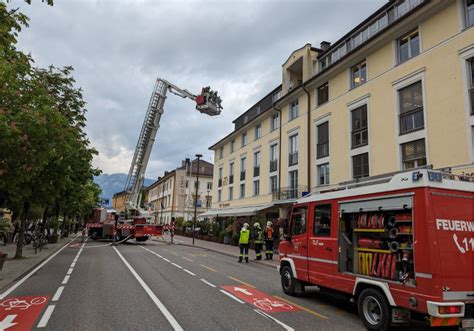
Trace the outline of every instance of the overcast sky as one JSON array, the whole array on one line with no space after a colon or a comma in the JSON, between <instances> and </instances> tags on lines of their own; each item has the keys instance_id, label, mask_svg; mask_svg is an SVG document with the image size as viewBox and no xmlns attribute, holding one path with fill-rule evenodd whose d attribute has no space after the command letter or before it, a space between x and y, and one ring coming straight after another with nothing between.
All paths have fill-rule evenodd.
<instances>
[{"instance_id":1,"label":"overcast sky","mask_svg":"<svg viewBox=\"0 0 474 331\"><path fill-rule=\"evenodd\" d=\"M322 40L335 41L387 1L381 0L315 0L311 1L255 0L174 1L142 0L56 0L53 8L35 0L30 7L21 0L15 0L9 4L10 9L18 7L30 18L30 27L20 34L19 48L31 54L40 67L73 65L78 86L83 88L88 111L87 132L93 145L100 153L94 162L105 173L128 172L147 106L156 78L161 77L196 94L207 84L218 91L223 100L224 111L219 117L209 117L196 111L193 102L169 95L145 177L154 179L166 170L174 169L182 159L202 153L205 160L212 161L212 152L207 148L233 130L232 121L281 82L281 66L292 51L308 43L318 47Z\"/></svg>"}]
</instances>

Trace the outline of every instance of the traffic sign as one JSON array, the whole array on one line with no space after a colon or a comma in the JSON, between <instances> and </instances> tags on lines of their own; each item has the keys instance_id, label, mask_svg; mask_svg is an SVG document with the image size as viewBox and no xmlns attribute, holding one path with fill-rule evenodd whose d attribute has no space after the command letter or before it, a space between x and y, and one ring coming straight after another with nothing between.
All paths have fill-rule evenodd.
<instances>
[{"instance_id":1,"label":"traffic sign","mask_svg":"<svg viewBox=\"0 0 474 331\"><path fill-rule=\"evenodd\" d=\"M243 285L237 286L222 286L223 289L229 292L240 299L250 304L259 309L268 313L279 312L286 312L299 311L299 308L282 301L274 297L259 291L252 287Z\"/></svg>"},{"instance_id":2,"label":"traffic sign","mask_svg":"<svg viewBox=\"0 0 474 331\"><path fill-rule=\"evenodd\" d=\"M41 296L37 297L33 296L26 296L24 297L11 297L0 302L0 330L14 331L25 330L30 330L33 326L38 316L46 305L49 297L45 296Z\"/></svg>"}]
</instances>

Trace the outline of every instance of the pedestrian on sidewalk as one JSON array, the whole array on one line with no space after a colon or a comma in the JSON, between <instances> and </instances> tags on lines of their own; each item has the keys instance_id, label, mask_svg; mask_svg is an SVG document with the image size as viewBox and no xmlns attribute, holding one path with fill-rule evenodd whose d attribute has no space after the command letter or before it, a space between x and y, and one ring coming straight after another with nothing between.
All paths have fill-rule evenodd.
<instances>
[{"instance_id":1,"label":"pedestrian on sidewalk","mask_svg":"<svg viewBox=\"0 0 474 331\"><path fill-rule=\"evenodd\" d=\"M266 252L266 256L265 260L272 260L273 258L273 242L274 240L273 235L274 237L273 230L273 223L270 221L268 221L265 230L265 240Z\"/></svg>"},{"instance_id":2,"label":"pedestrian on sidewalk","mask_svg":"<svg viewBox=\"0 0 474 331\"><path fill-rule=\"evenodd\" d=\"M247 264L248 262L249 240L250 235L249 224L245 222L240 232L239 241L240 253L238 262L241 263L244 257Z\"/></svg>"},{"instance_id":3,"label":"pedestrian on sidewalk","mask_svg":"<svg viewBox=\"0 0 474 331\"><path fill-rule=\"evenodd\" d=\"M254 230L253 235L255 250L256 256L255 260L260 260L262 259L263 239L263 232L259 223L255 221L254 226Z\"/></svg>"},{"instance_id":4,"label":"pedestrian on sidewalk","mask_svg":"<svg viewBox=\"0 0 474 331\"><path fill-rule=\"evenodd\" d=\"M82 242L84 243L86 239L88 236L88 227L86 226L84 226L82 230ZM115 236L114 237L115 239Z\"/></svg>"}]
</instances>

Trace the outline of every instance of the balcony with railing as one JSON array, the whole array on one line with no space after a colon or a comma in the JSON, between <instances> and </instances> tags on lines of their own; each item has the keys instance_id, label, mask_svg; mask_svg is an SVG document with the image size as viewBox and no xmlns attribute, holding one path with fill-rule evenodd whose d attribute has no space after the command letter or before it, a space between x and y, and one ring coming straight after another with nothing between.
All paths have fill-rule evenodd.
<instances>
[{"instance_id":1,"label":"balcony with railing","mask_svg":"<svg viewBox=\"0 0 474 331\"><path fill-rule=\"evenodd\" d=\"M241 171L240 174L240 179L241 181L245 180L246 176L246 171Z\"/></svg>"},{"instance_id":2,"label":"balcony with railing","mask_svg":"<svg viewBox=\"0 0 474 331\"><path fill-rule=\"evenodd\" d=\"M317 144L317 159L329 156L329 142L325 142L327 143L321 143Z\"/></svg>"},{"instance_id":3,"label":"balcony with railing","mask_svg":"<svg viewBox=\"0 0 474 331\"><path fill-rule=\"evenodd\" d=\"M278 160L271 160L270 163L270 172L274 172L277 171L278 167Z\"/></svg>"},{"instance_id":4,"label":"balcony with railing","mask_svg":"<svg viewBox=\"0 0 474 331\"><path fill-rule=\"evenodd\" d=\"M297 152L289 153L289 166L297 165L298 163L298 151L295 151Z\"/></svg>"},{"instance_id":5,"label":"balcony with railing","mask_svg":"<svg viewBox=\"0 0 474 331\"><path fill-rule=\"evenodd\" d=\"M258 177L260 174L260 166L256 167L254 167L253 177L254 175L254 177Z\"/></svg>"},{"instance_id":6,"label":"balcony with railing","mask_svg":"<svg viewBox=\"0 0 474 331\"><path fill-rule=\"evenodd\" d=\"M302 194L308 191L308 190L307 186L299 185L301 186L292 187L294 186L284 187L278 189L277 188L275 192L272 192L272 199L273 201L278 200L287 200L300 198L304 195Z\"/></svg>"}]
</instances>

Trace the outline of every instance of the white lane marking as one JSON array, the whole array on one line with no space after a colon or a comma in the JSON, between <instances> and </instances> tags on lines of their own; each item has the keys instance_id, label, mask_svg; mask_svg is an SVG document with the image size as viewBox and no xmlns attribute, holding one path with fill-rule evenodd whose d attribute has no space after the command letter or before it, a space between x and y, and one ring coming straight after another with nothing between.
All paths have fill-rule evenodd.
<instances>
[{"instance_id":1,"label":"white lane marking","mask_svg":"<svg viewBox=\"0 0 474 331\"><path fill-rule=\"evenodd\" d=\"M73 262L70 266L70 268L74 268L76 263L77 262Z\"/></svg>"},{"instance_id":2,"label":"white lane marking","mask_svg":"<svg viewBox=\"0 0 474 331\"><path fill-rule=\"evenodd\" d=\"M63 280L62 282L62 286L63 285L67 284L70 278L70 275L66 275Z\"/></svg>"},{"instance_id":3,"label":"white lane marking","mask_svg":"<svg viewBox=\"0 0 474 331\"><path fill-rule=\"evenodd\" d=\"M275 322L284 328L285 330L289 331L293 331L295 330L291 327L287 325L270 315L260 310L256 309L254 309L255 312L261 315L266 318L271 320Z\"/></svg>"},{"instance_id":4,"label":"white lane marking","mask_svg":"<svg viewBox=\"0 0 474 331\"><path fill-rule=\"evenodd\" d=\"M70 267L72 268L69 268L66 274L66 275L70 275L72 272L74 268Z\"/></svg>"},{"instance_id":5,"label":"white lane marking","mask_svg":"<svg viewBox=\"0 0 474 331\"><path fill-rule=\"evenodd\" d=\"M171 261L165 258L163 258L164 261L169 262Z\"/></svg>"},{"instance_id":6,"label":"white lane marking","mask_svg":"<svg viewBox=\"0 0 474 331\"><path fill-rule=\"evenodd\" d=\"M245 302L239 299L233 295L223 290L220 290L220 292L221 292L234 300L242 304L246 303Z\"/></svg>"},{"instance_id":7,"label":"white lane marking","mask_svg":"<svg viewBox=\"0 0 474 331\"><path fill-rule=\"evenodd\" d=\"M0 300L2 300L20 286L34 274L56 256L64 249L75 240L78 236L76 236L76 237L66 244L37 267L34 269L29 273L8 289L0 295Z\"/></svg>"},{"instance_id":8,"label":"white lane marking","mask_svg":"<svg viewBox=\"0 0 474 331\"><path fill-rule=\"evenodd\" d=\"M211 283L204 279L200 279L201 281L210 286L214 288L217 287L215 285Z\"/></svg>"},{"instance_id":9,"label":"white lane marking","mask_svg":"<svg viewBox=\"0 0 474 331\"><path fill-rule=\"evenodd\" d=\"M49 305L46 310L42 317L37 326L37 328L41 328L46 327L49 320L55 308L55 305Z\"/></svg>"},{"instance_id":10,"label":"white lane marking","mask_svg":"<svg viewBox=\"0 0 474 331\"><path fill-rule=\"evenodd\" d=\"M182 266L179 265L175 263L170 263L173 265L178 268L182 269Z\"/></svg>"},{"instance_id":11,"label":"white lane marking","mask_svg":"<svg viewBox=\"0 0 474 331\"><path fill-rule=\"evenodd\" d=\"M171 325L174 330L183 330L183 329L173 316L153 292L144 281L133 268L125 259L115 246L113 248L129 270L139 283L158 308L162 313Z\"/></svg>"},{"instance_id":12,"label":"white lane marking","mask_svg":"<svg viewBox=\"0 0 474 331\"><path fill-rule=\"evenodd\" d=\"M52 299L52 301L58 301L64 289L64 286L60 286L55 293Z\"/></svg>"},{"instance_id":13,"label":"white lane marking","mask_svg":"<svg viewBox=\"0 0 474 331\"><path fill-rule=\"evenodd\" d=\"M193 276L195 276L197 275L192 272L188 270L183 268L183 272L184 271L189 274Z\"/></svg>"},{"instance_id":14,"label":"white lane marking","mask_svg":"<svg viewBox=\"0 0 474 331\"><path fill-rule=\"evenodd\" d=\"M153 253L160 258L163 258L163 256L157 253Z\"/></svg>"}]
</instances>

